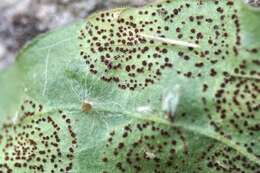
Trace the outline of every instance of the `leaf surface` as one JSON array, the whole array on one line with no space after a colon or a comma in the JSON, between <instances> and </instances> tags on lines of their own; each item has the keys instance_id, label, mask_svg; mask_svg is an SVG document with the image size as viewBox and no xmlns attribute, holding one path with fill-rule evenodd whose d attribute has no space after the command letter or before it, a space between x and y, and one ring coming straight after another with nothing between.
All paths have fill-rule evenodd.
<instances>
[{"instance_id":1,"label":"leaf surface","mask_svg":"<svg viewBox=\"0 0 260 173\"><path fill-rule=\"evenodd\" d=\"M1 119L0 123L3 127L0 136L0 172L54 172L99 173L136 172L140 173L161 172L203 172L242 172L251 173L259 172L260 158L260 145L259 130L260 126L259 107L260 98L259 89L260 74L259 69L260 41L259 23L260 13L249 9L239 1L187 1L176 0L159 2L140 8L117 9L93 14L85 20L39 37L23 49L18 56L15 67L0 75L0 82L6 85L0 92ZM197 49L173 44L155 38L166 38L172 40L178 40L199 45Z\"/></svg>"}]
</instances>

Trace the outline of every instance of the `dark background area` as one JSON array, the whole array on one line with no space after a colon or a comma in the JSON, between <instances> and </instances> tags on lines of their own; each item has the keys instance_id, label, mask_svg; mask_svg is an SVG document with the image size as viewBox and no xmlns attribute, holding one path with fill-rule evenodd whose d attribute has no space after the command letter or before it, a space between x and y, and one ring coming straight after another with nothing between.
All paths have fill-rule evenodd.
<instances>
[{"instance_id":1,"label":"dark background area","mask_svg":"<svg viewBox=\"0 0 260 173\"><path fill-rule=\"evenodd\" d=\"M108 9L116 7L135 6L141 6L153 0L1 0L0 3L0 70L6 67L14 61L17 51L28 41L40 34L61 26L67 25L76 20L87 16L91 13L99 10Z\"/></svg>"}]
</instances>

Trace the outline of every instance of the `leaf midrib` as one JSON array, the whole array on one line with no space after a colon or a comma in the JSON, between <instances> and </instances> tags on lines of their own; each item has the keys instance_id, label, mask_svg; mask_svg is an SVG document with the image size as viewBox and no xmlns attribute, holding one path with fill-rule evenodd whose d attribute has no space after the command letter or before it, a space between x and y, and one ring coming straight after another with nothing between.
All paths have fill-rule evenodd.
<instances>
[{"instance_id":1,"label":"leaf midrib","mask_svg":"<svg viewBox=\"0 0 260 173\"><path fill-rule=\"evenodd\" d=\"M260 164L260 160L254 155L246 151L246 149L238 145L230 140L225 138L217 133L208 131L206 134L205 129L205 128L196 127L191 125L186 125L182 123L179 123L171 122L165 119L161 118L157 115L156 114L147 116L141 116L136 113L124 111L114 111L110 109L98 108L94 108L96 109L92 111L98 112L109 113L124 115L128 117L138 119L144 121L151 121L159 124L180 128L186 131L199 134L202 136L216 140L232 148L244 156L245 156L251 161L257 164ZM48 109L48 111L44 112L38 113L38 116L44 115L59 110L63 110L68 112L72 111L76 111L80 112L81 110L78 108L81 106L70 104L72 105L67 105L59 107L53 107Z\"/></svg>"}]
</instances>

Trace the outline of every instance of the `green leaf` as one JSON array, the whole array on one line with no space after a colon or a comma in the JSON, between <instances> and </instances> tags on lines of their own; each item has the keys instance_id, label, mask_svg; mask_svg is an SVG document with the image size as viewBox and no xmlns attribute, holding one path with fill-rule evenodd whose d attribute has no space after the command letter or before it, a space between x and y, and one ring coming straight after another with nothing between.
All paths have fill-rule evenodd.
<instances>
[{"instance_id":1,"label":"green leaf","mask_svg":"<svg viewBox=\"0 0 260 173\"><path fill-rule=\"evenodd\" d=\"M1 119L3 116L9 116L13 115L16 111L16 110L20 103L20 97L22 93L21 82L21 77L16 65L12 66L14 67L11 67L7 70L5 70L1 71L0 76L0 82L1 86L0 93L0 115ZM3 120L1 120L0 123L1 124Z\"/></svg>"},{"instance_id":2,"label":"green leaf","mask_svg":"<svg viewBox=\"0 0 260 173\"><path fill-rule=\"evenodd\" d=\"M219 1L215 0L199 1L187 1L176 0L159 2L140 8L122 8L93 14L85 20L41 36L36 39L21 50L13 67L0 75L0 83L4 86L0 91L0 111L2 130L0 136L0 172L22 173L27 172L106 173L135 172L140 173L161 172L170 173L174 172L189 173L195 172L254 173L260 171L260 141L259 132L260 128L259 105L260 100L259 87L260 77L259 66L260 44L259 20L260 13L249 9L241 1ZM173 40L182 41L183 45L172 45ZM194 48L185 46L188 42L199 46Z\"/></svg>"}]
</instances>

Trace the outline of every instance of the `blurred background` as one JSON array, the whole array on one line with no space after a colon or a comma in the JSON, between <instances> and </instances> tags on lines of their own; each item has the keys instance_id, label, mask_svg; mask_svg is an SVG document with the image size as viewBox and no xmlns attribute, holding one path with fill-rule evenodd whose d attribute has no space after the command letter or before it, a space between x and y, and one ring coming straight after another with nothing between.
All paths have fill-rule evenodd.
<instances>
[{"instance_id":1,"label":"blurred background","mask_svg":"<svg viewBox=\"0 0 260 173\"><path fill-rule=\"evenodd\" d=\"M0 70L6 67L14 61L15 56L17 52L25 43L33 38L39 34L46 32L57 27L67 25L76 20L87 16L91 13L97 11L118 7L135 6L141 6L145 4L156 0L0 0ZM242 0L249 4L253 7L260 7L260 0Z\"/></svg>"},{"instance_id":2,"label":"blurred background","mask_svg":"<svg viewBox=\"0 0 260 173\"><path fill-rule=\"evenodd\" d=\"M13 62L16 54L19 49L28 41L39 34L46 32L57 27L67 25L76 20L85 17L89 14L96 11L117 7L134 6L141 6L155 0L0 0L0 70L6 67Z\"/></svg>"}]
</instances>

